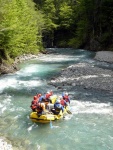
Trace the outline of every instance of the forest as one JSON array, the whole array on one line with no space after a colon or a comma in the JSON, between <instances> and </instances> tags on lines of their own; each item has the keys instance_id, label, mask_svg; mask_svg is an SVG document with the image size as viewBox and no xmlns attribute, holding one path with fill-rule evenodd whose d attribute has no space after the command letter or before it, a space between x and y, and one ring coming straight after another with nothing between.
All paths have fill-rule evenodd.
<instances>
[{"instance_id":1,"label":"forest","mask_svg":"<svg viewBox=\"0 0 113 150\"><path fill-rule=\"evenodd\" d=\"M42 51L48 47L55 47L64 48L68 47L75 48L80 48L97 51L102 50L108 50L113 51L113 0L33 0L0 0L0 64L5 60L11 63L14 61L14 58L23 54L36 54Z\"/></svg>"}]
</instances>

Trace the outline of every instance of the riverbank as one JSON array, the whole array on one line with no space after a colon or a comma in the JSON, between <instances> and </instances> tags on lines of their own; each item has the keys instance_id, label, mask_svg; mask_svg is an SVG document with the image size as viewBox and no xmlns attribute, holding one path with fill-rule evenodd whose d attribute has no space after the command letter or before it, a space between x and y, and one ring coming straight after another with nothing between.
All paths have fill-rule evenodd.
<instances>
[{"instance_id":1,"label":"riverbank","mask_svg":"<svg viewBox=\"0 0 113 150\"><path fill-rule=\"evenodd\" d=\"M18 64L23 62L24 61L30 60L31 59L38 58L41 54L34 55L30 54L26 54L22 55L18 57L16 57L13 64L11 65L5 63L1 63L0 66L0 74L6 74L13 73L19 70L19 68L17 66Z\"/></svg>"},{"instance_id":2,"label":"riverbank","mask_svg":"<svg viewBox=\"0 0 113 150\"><path fill-rule=\"evenodd\" d=\"M49 84L50 84L58 88L59 89L65 89L66 86L74 87L78 86L82 86L83 88L88 89L105 90L113 93L113 81L112 77L113 75L113 71L112 71L108 69L104 69L97 66L95 68L92 64L86 63L79 63L70 66L62 71L58 78L57 77L52 79ZM44 55L41 53L37 55L27 54L29 55L23 55L19 57L15 58L14 64L11 67L11 68L7 66L4 70L4 67L2 70L2 74L13 73L20 69L18 67L17 69L17 64L21 63L21 62L36 58L38 58L42 55ZM97 52L94 58L94 59L104 62L102 63L107 62L112 63L113 59L113 52L103 51L99 51L101 52Z\"/></svg>"},{"instance_id":3,"label":"riverbank","mask_svg":"<svg viewBox=\"0 0 113 150\"><path fill-rule=\"evenodd\" d=\"M98 51L98 53L97 51L94 59L101 61L108 62L109 63L113 63L113 52L111 51Z\"/></svg>"},{"instance_id":4,"label":"riverbank","mask_svg":"<svg viewBox=\"0 0 113 150\"><path fill-rule=\"evenodd\" d=\"M48 83L54 86L59 89L66 89L67 87L67 86L74 90L77 86L81 86L85 89L91 89L98 90L107 91L111 93L113 93L113 71L109 69L105 69L101 67L92 65L93 64L87 63L79 63L72 65L65 69L61 71L61 75L60 73L59 77L54 78ZM101 63L109 62L110 64L113 60L113 52L97 52L96 56L93 58L98 60L100 61L104 61Z\"/></svg>"},{"instance_id":5,"label":"riverbank","mask_svg":"<svg viewBox=\"0 0 113 150\"><path fill-rule=\"evenodd\" d=\"M19 68L17 66L18 64L23 62L24 61L25 61L36 58L40 57L40 55L49 53L45 50L45 51L36 55L29 54L25 54L15 58L14 63L12 65L4 63L1 63L0 66L0 74L6 74L13 73L19 70ZM97 54L95 55L94 59L104 62L113 63L113 52L109 51L100 51L95 53ZM52 53L52 52L53 51L49 52Z\"/></svg>"}]
</instances>

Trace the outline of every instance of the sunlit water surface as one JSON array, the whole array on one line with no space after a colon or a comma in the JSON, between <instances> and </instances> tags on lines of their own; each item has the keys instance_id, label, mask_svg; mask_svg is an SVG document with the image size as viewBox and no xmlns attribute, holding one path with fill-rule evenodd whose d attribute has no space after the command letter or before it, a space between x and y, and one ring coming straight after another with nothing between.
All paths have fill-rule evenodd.
<instances>
[{"instance_id":1,"label":"sunlit water surface","mask_svg":"<svg viewBox=\"0 0 113 150\"><path fill-rule=\"evenodd\" d=\"M55 76L64 68L74 63L87 62L95 66L99 66L103 68L113 68L113 66L108 64L102 64L93 60L94 53L82 50L64 49L48 49L48 51L53 50L54 53L40 56L38 59L31 60L23 63L19 65L21 69L14 74L5 75L0 78L0 127L0 135L5 137L11 141L13 146L20 150L54 150L90 150L113 150L113 105L111 101L113 98L112 94L105 93L101 93L88 90L76 89L74 95L78 98L75 100L71 100L71 107L72 115L67 115L63 120L52 122L48 124L38 124L34 123L29 119L30 109L30 105L34 95L39 92L43 93L52 88L55 94L62 94L56 88L49 85L47 83L50 79L50 78ZM72 91L67 91L70 93Z\"/></svg>"}]
</instances>

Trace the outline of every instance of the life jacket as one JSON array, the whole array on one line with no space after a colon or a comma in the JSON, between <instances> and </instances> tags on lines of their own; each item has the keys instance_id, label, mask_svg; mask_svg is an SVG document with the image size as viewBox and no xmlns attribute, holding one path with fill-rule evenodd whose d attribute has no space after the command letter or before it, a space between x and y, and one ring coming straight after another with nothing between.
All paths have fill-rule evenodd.
<instances>
[{"instance_id":1,"label":"life jacket","mask_svg":"<svg viewBox=\"0 0 113 150\"><path fill-rule=\"evenodd\" d=\"M46 93L45 98L48 99L49 99L52 94L50 93Z\"/></svg>"},{"instance_id":2,"label":"life jacket","mask_svg":"<svg viewBox=\"0 0 113 150\"><path fill-rule=\"evenodd\" d=\"M32 105L30 106L33 111L34 111L35 108L36 110L37 106L36 105Z\"/></svg>"},{"instance_id":3,"label":"life jacket","mask_svg":"<svg viewBox=\"0 0 113 150\"><path fill-rule=\"evenodd\" d=\"M33 96L35 97L32 99L37 100L37 96Z\"/></svg>"},{"instance_id":4,"label":"life jacket","mask_svg":"<svg viewBox=\"0 0 113 150\"><path fill-rule=\"evenodd\" d=\"M69 98L68 95L64 95L66 96L63 96L63 99L67 102L69 102Z\"/></svg>"},{"instance_id":5,"label":"life jacket","mask_svg":"<svg viewBox=\"0 0 113 150\"><path fill-rule=\"evenodd\" d=\"M33 111L37 108L37 104L35 102L34 104L30 104L32 105L30 106Z\"/></svg>"},{"instance_id":6,"label":"life jacket","mask_svg":"<svg viewBox=\"0 0 113 150\"><path fill-rule=\"evenodd\" d=\"M35 96L33 97L35 97L33 101L31 102L31 106L30 106L32 110L36 109L37 107L37 100Z\"/></svg>"},{"instance_id":7,"label":"life jacket","mask_svg":"<svg viewBox=\"0 0 113 150\"><path fill-rule=\"evenodd\" d=\"M32 105L37 104L37 100L33 100L31 103Z\"/></svg>"},{"instance_id":8,"label":"life jacket","mask_svg":"<svg viewBox=\"0 0 113 150\"><path fill-rule=\"evenodd\" d=\"M38 94L34 96L34 101L37 101L38 103L40 96L41 98L41 94Z\"/></svg>"},{"instance_id":9,"label":"life jacket","mask_svg":"<svg viewBox=\"0 0 113 150\"><path fill-rule=\"evenodd\" d=\"M42 95L43 94L37 94L37 99L39 99Z\"/></svg>"},{"instance_id":10,"label":"life jacket","mask_svg":"<svg viewBox=\"0 0 113 150\"><path fill-rule=\"evenodd\" d=\"M66 101L62 99L60 102L62 106L66 106Z\"/></svg>"}]
</instances>

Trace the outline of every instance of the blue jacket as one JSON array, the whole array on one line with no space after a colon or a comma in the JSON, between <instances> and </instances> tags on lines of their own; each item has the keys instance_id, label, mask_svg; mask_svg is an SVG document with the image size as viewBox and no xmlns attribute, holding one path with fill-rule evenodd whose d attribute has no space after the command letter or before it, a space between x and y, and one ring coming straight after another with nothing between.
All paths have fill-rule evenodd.
<instances>
[{"instance_id":1,"label":"blue jacket","mask_svg":"<svg viewBox=\"0 0 113 150\"><path fill-rule=\"evenodd\" d=\"M39 102L42 102L45 98L45 96L42 96L39 98Z\"/></svg>"},{"instance_id":2,"label":"blue jacket","mask_svg":"<svg viewBox=\"0 0 113 150\"><path fill-rule=\"evenodd\" d=\"M60 110L58 111L62 110L63 113L64 109L62 105L58 102L57 101L54 105L55 110Z\"/></svg>"}]
</instances>

